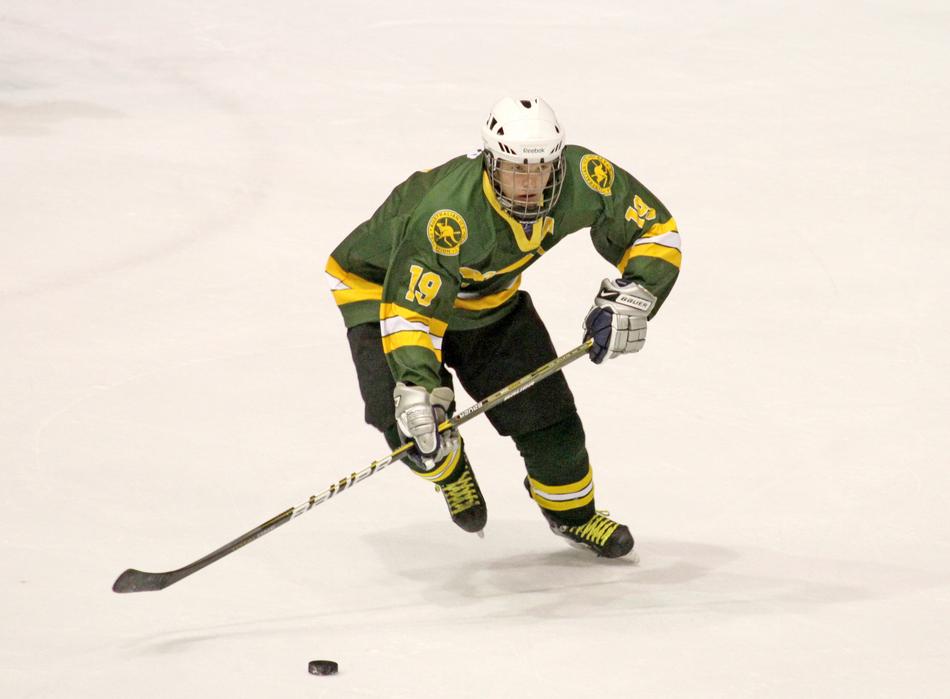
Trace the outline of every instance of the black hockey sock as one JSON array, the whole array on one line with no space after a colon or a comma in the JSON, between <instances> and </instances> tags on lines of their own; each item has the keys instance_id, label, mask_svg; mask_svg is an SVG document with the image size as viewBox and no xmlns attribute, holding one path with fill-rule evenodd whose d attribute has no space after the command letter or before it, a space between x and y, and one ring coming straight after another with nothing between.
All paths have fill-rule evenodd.
<instances>
[{"instance_id":1,"label":"black hockey sock","mask_svg":"<svg viewBox=\"0 0 950 699\"><path fill-rule=\"evenodd\" d=\"M575 413L552 426L513 437L516 445L525 462L526 469L534 487L544 490L547 485L552 491L568 488L572 491L561 495L579 494L575 499L543 503L536 497L546 516L560 523L572 526L586 522L595 512L588 454L585 445L585 435L579 416ZM583 494L588 483L590 496Z\"/></svg>"}]
</instances>

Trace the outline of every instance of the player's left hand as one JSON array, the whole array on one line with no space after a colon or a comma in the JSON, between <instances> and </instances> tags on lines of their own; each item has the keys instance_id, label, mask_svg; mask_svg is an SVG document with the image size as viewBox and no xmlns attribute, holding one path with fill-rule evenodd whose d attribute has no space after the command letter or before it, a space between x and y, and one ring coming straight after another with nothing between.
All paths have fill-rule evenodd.
<instances>
[{"instance_id":1,"label":"player's left hand","mask_svg":"<svg viewBox=\"0 0 950 699\"><path fill-rule=\"evenodd\" d=\"M598 365L606 358L610 359L622 354L638 352L645 342L648 316L658 300L651 292L636 282L621 279L614 281L605 278L584 321L584 339L593 338L594 342L589 354L592 361Z\"/></svg>"}]
</instances>

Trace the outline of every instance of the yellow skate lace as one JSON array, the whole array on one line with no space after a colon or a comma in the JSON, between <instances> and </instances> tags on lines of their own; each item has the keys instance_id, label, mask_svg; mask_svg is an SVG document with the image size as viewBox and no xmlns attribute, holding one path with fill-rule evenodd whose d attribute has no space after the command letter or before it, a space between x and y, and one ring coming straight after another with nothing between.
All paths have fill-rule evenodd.
<instances>
[{"instance_id":1,"label":"yellow skate lace","mask_svg":"<svg viewBox=\"0 0 950 699\"><path fill-rule=\"evenodd\" d=\"M437 486L437 490L442 490L445 498L449 506L451 513L455 515L471 507L479 504L478 494L475 483L470 470L466 470L462 476L452 483L445 485Z\"/></svg>"},{"instance_id":2,"label":"yellow skate lace","mask_svg":"<svg viewBox=\"0 0 950 699\"><path fill-rule=\"evenodd\" d=\"M592 518L582 525L578 525L567 529L567 531L582 539L592 542L598 546L603 546L607 540L620 525L607 517L608 512L604 511L598 511Z\"/></svg>"}]
</instances>

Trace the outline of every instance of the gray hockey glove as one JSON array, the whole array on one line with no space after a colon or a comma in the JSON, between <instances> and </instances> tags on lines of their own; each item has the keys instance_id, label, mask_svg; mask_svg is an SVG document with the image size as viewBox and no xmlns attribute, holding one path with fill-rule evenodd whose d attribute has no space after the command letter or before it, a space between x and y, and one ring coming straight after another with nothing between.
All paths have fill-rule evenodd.
<instances>
[{"instance_id":1,"label":"gray hockey glove","mask_svg":"<svg viewBox=\"0 0 950 699\"><path fill-rule=\"evenodd\" d=\"M438 426L445 420L454 397L453 391L446 387L438 387L430 393L425 388L397 382L393 395L395 404L395 417L398 429L403 437L414 442L415 449L426 470L432 470L459 447L459 436L457 430L451 429L438 433Z\"/></svg>"},{"instance_id":2,"label":"gray hockey glove","mask_svg":"<svg viewBox=\"0 0 950 699\"><path fill-rule=\"evenodd\" d=\"M593 338L594 342L589 353L590 359L598 365L606 358L610 359L625 353L639 352L645 342L647 329L647 319L657 300L655 296L645 288L635 282L619 279L615 281L604 279L592 306L584 321L584 339Z\"/></svg>"}]
</instances>

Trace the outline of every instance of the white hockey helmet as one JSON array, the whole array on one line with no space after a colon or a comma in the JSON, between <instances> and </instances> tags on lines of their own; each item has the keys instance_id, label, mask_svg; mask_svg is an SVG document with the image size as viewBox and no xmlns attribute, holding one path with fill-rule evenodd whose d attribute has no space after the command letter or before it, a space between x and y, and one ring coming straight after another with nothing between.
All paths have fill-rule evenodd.
<instances>
[{"instance_id":1,"label":"white hockey helmet","mask_svg":"<svg viewBox=\"0 0 950 699\"><path fill-rule=\"evenodd\" d=\"M541 98L517 99L506 97L496 103L482 129L485 168L490 177L496 197L503 208L515 218L521 221L533 221L549 213L559 198L564 178L564 161L562 155L564 144L564 134L551 107ZM542 170L551 174L545 185L541 201L529 204L513 200L504 194L498 175L499 167L504 162L525 165L549 165Z\"/></svg>"}]
</instances>

